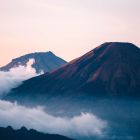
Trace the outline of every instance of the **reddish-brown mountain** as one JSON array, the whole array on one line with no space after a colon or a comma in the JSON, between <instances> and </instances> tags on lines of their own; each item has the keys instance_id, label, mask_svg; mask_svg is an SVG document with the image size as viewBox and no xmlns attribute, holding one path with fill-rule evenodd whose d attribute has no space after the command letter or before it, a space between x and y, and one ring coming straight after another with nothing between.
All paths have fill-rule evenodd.
<instances>
[{"instance_id":1,"label":"reddish-brown mountain","mask_svg":"<svg viewBox=\"0 0 140 140\"><path fill-rule=\"evenodd\" d=\"M26 81L20 86L12 91L13 92L7 96L12 97L16 97L16 96L20 97L36 95L45 95L46 98L61 96L64 97L70 97L74 98L75 97L84 95L85 96L104 96L106 97L111 96L115 97L126 96L131 96L135 97L140 96L140 49L134 45L130 43L108 42L110 43L105 43L89 52L81 57L76 59L72 61L66 65L50 73L47 73L38 77L36 77Z\"/></svg>"}]
</instances>

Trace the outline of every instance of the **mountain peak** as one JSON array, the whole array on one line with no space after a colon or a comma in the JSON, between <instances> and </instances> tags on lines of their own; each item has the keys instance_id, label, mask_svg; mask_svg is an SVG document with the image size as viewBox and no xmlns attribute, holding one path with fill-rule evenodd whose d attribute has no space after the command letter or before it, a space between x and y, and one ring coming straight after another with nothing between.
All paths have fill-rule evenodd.
<instances>
[{"instance_id":1,"label":"mountain peak","mask_svg":"<svg viewBox=\"0 0 140 140\"><path fill-rule=\"evenodd\" d=\"M28 54L26 55L38 55L43 54L47 54L56 55L51 51L47 51L45 52L36 52ZM24 56L25 56L25 55L24 54Z\"/></svg>"},{"instance_id":2,"label":"mountain peak","mask_svg":"<svg viewBox=\"0 0 140 140\"><path fill-rule=\"evenodd\" d=\"M37 52L24 55L14 59L9 63L5 66L0 68L1 71L8 71L13 68L14 68L21 66L25 66L26 68L28 61L29 63L30 59L33 59L34 61L33 65L32 63L32 68L34 68L37 73L48 72L49 72L65 64L67 62L65 61L59 57L54 54L53 52L49 51L47 52Z\"/></svg>"},{"instance_id":3,"label":"mountain peak","mask_svg":"<svg viewBox=\"0 0 140 140\"><path fill-rule=\"evenodd\" d=\"M50 54L52 55L56 55L51 51L46 52Z\"/></svg>"},{"instance_id":4,"label":"mountain peak","mask_svg":"<svg viewBox=\"0 0 140 140\"><path fill-rule=\"evenodd\" d=\"M138 51L139 48L133 44L128 42L108 42L104 43L96 48L97 49L93 49L93 51L97 52L95 51L105 51L103 50L110 51L116 51L121 52L122 50L127 51L131 51L132 49L132 51L137 49Z\"/></svg>"},{"instance_id":5,"label":"mountain peak","mask_svg":"<svg viewBox=\"0 0 140 140\"><path fill-rule=\"evenodd\" d=\"M60 68L50 73L25 81L24 84L19 87L13 91L13 95L15 96L19 93L24 91L24 94L29 93L34 93L38 95L42 94L46 96L46 98L52 95L58 96L62 95L67 97L68 95L76 97L82 94L87 97L87 94L93 96L107 96L122 97L120 96L131 97L129 96L135 97L140 96L140 57L140 49L134 45L130 43L110 42L109 43L105 43L92 50L79 58L74 60ZM31 88L35 85L39 85L37 87ZM30 84L30 89L29 87ZM73 93L78 93L76 94Z\"/></svg>"},{"instance_id":6,"label":"mountain peak","mask_svg":"<svg viewBox=\"0 0 140 140\"><path fill-rule=\"evenodd\" d=\"M111 46L109 47L114 46L127 47L131 46L135 47L133 46L137 47L132 43L128 42L106 42L102 44L101 43L100 47L104 47L102 46L106 47Z\"/></svg>"}]
</instances>

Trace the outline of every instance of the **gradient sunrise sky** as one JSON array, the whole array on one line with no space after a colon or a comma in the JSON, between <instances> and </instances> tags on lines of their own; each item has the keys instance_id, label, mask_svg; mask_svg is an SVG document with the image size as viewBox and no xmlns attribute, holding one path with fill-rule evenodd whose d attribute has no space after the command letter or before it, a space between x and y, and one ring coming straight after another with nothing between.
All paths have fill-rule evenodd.
<instances>
[{"instance_id":1,"label":"gradient sunrise sky","mask_svg":"<svg viewBox=\"0 0 140 140\"><path fill-rule=\"evenodd\" d=\"M80 56L90 50L104 42L113 41L131 42L136 44L136 45L140 46L140 0L0 0L0 64L1 66L5 64L11 60L11 59L27 53L41 51L51 51L68 61Z\"/></svg>"}]
</instances>

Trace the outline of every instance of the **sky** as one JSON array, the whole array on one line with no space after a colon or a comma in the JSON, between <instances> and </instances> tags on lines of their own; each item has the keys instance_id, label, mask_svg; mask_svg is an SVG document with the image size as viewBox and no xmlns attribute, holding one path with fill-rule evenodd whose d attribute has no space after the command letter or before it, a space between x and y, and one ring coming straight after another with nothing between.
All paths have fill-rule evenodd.
<instances>
[{"instance_id":1,"label":"sky","mask_svg":"<svg viewBox=\"0 0 140 140\"><path fill-rule=\"evenodd\" d=\"M140 46L140 5L140 0L0 0L0 66L1 66L7 63L12 59L27 53L42 51L51 51L62 58L68 61L80 56L85 53L91 50L101 44L105 42L115 41L126 42L131 42L139 46Z\"/></svg>"}]
</instances>

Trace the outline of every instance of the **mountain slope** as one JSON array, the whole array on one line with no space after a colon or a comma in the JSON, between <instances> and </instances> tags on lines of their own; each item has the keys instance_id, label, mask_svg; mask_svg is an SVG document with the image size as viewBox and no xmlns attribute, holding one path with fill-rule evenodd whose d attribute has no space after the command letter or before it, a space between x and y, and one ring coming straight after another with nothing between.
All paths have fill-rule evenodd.
<instances>
[{"instance_id":1,"label":"mountain slope","mask_svg":"<svg viewBox=\"0 0 140 140\"><path fill-rule=\"evenodd\" d=\"M135 97L140 96L140 56L140 49L134 45L130 43L108 42L110 43L105 43L89 52L81 57L72 61L59 69L52 72L48 73L26 81L20 86L18 88L14 89L7 99L10 98L16 99L16 97L29 97L33 98L35 96L44 96L47 100L47 98L62 97L70 97L74 98L80 96L86 96L84 97L93 96L103 96L107 97L110 96L117 97L124 96L126 97L131 96Z\"/></svg>"},{"instance_id":2,"label":"mountain slope","mask_svg":"<svg viewBox=\"0 0 140 140\"><path fill-rule=\"evenodd\" d=\"M25 129L27 128L22 127L21 129L17 130L12 129L12 127L8 127L6 128L0 127L0 138L3 140L20 140L18 139L23 140L73 140L66 137L58 135L49 134L45 134L32 129L30 130Z\"/></svg>"},{"instance_id":3,"label":"mountain slope","mask_svg":"<svg viewBox=\"0 0 140 140\"><path fill-rule=\"evenodd\" d=\"M28 61L31 59L35 60L34 61L34 64L33 62L32 66L36 71L38 73L44 72L48 72L53 70L65 64L67 62L62 59L58 57L51 52L40 52L36 53L33 53L22 56L12 60L12 62L11 62L5 66L0 68L0 71L8 71L13 68L21 66L27 66Z\"/></svg>"}]
</instances>

